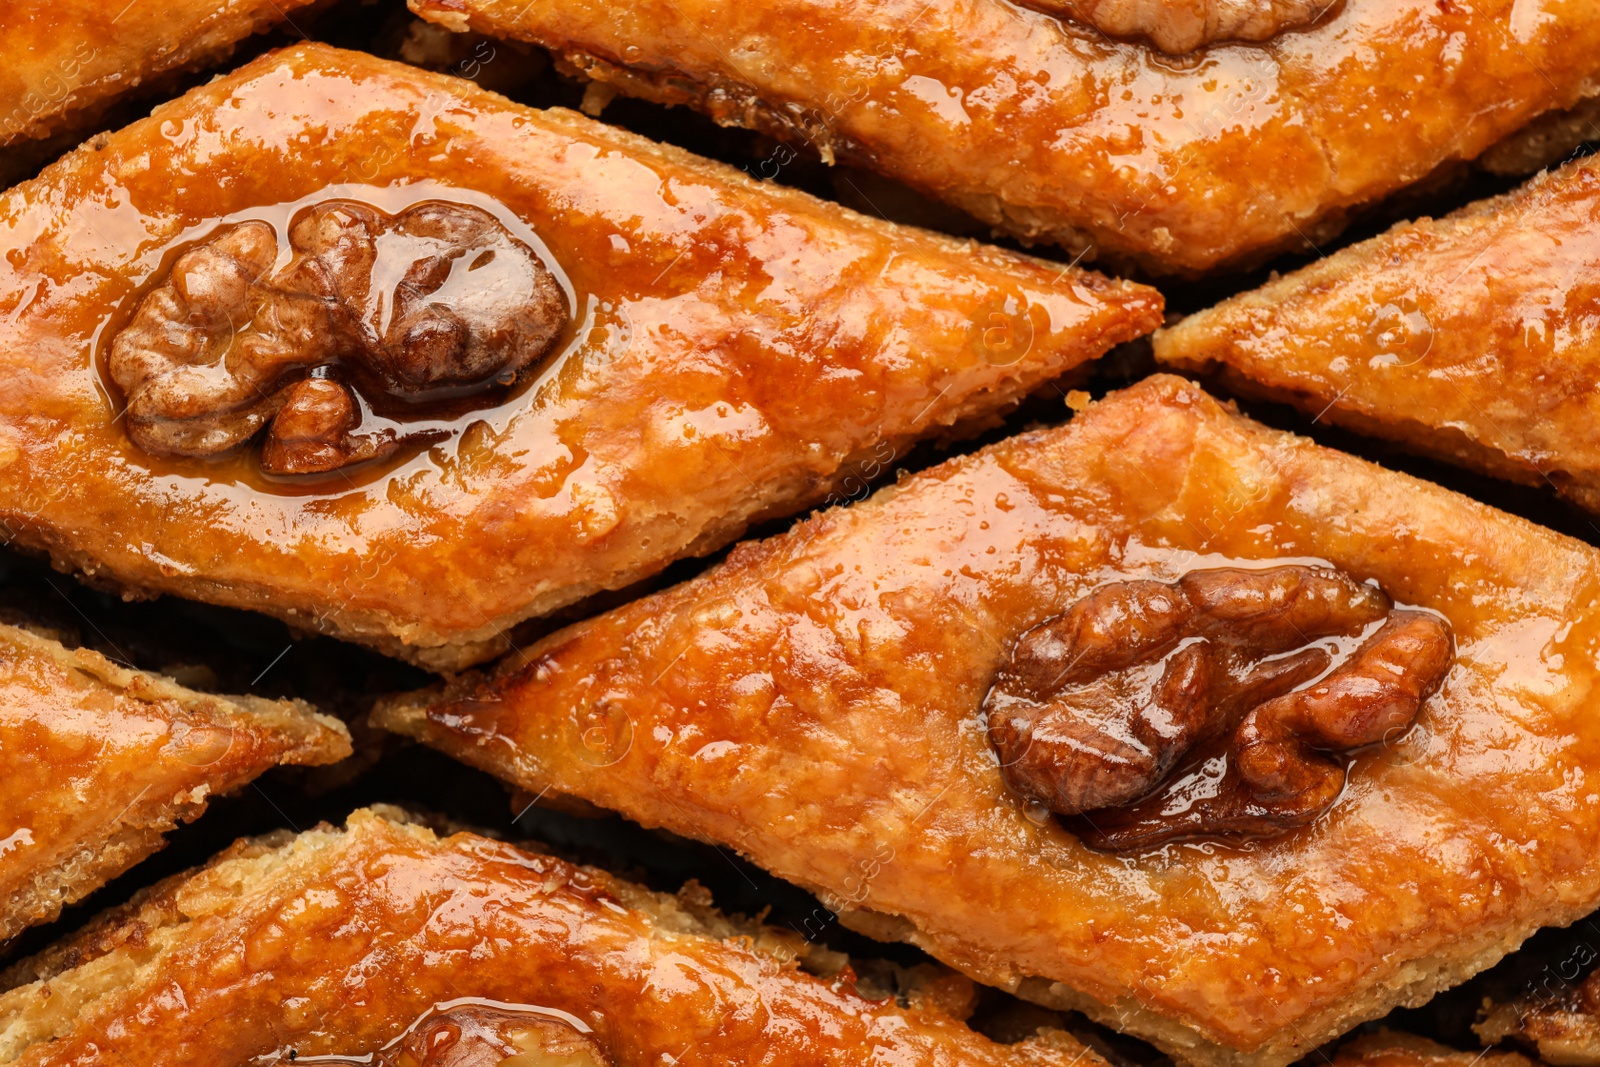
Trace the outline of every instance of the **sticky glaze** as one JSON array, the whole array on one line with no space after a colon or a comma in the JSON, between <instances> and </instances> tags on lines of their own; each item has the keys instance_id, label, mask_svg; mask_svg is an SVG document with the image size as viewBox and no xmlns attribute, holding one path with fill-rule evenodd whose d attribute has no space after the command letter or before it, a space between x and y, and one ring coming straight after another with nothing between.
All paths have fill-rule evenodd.
<instances>
[{"instance_id":1,"label":"sticky glaze","mask_svg":"<svg viewBox=\"0 0 1600 1067\"><path fill-rule=\"evenodd\" d=\"M0 943L32 924L55 919L64 904L76 901L162 846L161 834L203 813L210 798L237 789L278 764L328 764L350 753L344 727L287 702L253 701L248 706L183 690L163 680L119 668L92 651L69 651L55 642L0 625Z\"/></svg>"},{"instance_id":2,"label":"sticky glaze","mask_svg":"<svg viewBox=\"0 0 1600 1067\"><path fill-rule=\"evenodd\" d=\"M1480 152L1545 110L1573 106L1600 68L1600 26L1588 0L1479 0L1467 5L1425 0L1347 0L1330 18L1259 44L1231 42L1177 57L1002 0L772 0L757 5L713 0L639 0L622 20L604 0L409 0L414 12L444 25L548 46L577 70L630 94L699 107L722 123L751 126L884 172L1028 239L1051 240L1160 273L1198 274L1218 266L1243 264L1285 249L1310 250L1340 229L1353 208Z\"/></svg>"},{"instance_id":3,"label":"sticky glaze","mask_svg":"<svg viewBox=\"0 0 1600 1067\"><path fill-rule=\"evenodd\" d=\"M1590 511L1600 513L1600 362L1593 342L1600 325L1600 242L1593 225L1600 198L1600 162L1590 157L1544 174L1513 193L1475 203L1445 218L1408 223L1191 317L1156 337L1157 358L1186 372L1221 371L1238 388L1294 403L1328 419L1491 474L1555 491Z\"/></svg>"},{"instance_id":4,"label":"sticky glaze","mask_svg":"<svg viewBox=\"0 0 1600 1067\"><path fill-rule=\"evenodd\" d=\"M1589 713L1600 660L1600 552L1446 491L1246 421L1182 380L1159 375L1093 405L1065 428L1029 432L917 475L863 503L818 515L783 536L739 549L706 576L554 634L489 674L387 704L378 719L530 790L570 794L652 826L731 846L778 875L814 888L830 907L881 936L907 937L974 977L1059 1006L1076 1006L1197 1062L1285 1063L1399 1001L1415 967L1453 985L1543 925L1570 921L1600 903L1600 810L1590 800L1600 768L1600 723ZM1019 633L1108 581L1156 578L1244 562L1327 564L1449 620L1457 657L1412 730L1358 756L1344 794L1316 825L1252 846L1178 845L1121 857L1094 851L1007 787L977 712L1007 649Z\"/></svg>"},{"instance_id":5,"label":"sticky glaze","mask_svg":"<svg viewBox=\"0 0 1600 1067\"><path fill-rule=\"evenodd\" d=\"M0 145L16 145L91 122L118 97L162 84L163 77L223 59L239 40L291 19L309 0L167 0L126 19L127 8L94 0L18 0L0 7L0 102Z\"/></svg>"},{"instance_id":6,"label":"sticky glaze","mask_svg":"<svg viewBox=\"0 0 1600 1067\"><path fill-rule=\"evenodd\" d=\"M469 833L444 838L359 810L343 832L325 827L286 841L240 844L186 881L165 884L148 902L25 965L26 975L47 978L0 995L0 1048L27 1032L14 1067L63 1067L124 1057L150 1067L239 1063L289 1047L300 1057L369 1055L435 1005L469 998L538 1006L589 1029L619 1067L715 1067L738 1062L793 1067L858 1067L864 1055L886 1067L1104 1067L1098 1056L1064 1033L1001 1046L937 1011L868 998L857 991L849 968L829 979L805 974L796 963L808 945L796 934L749 924L725 925L701 899L660 896L597 871ZM138 960L154 960L156 966L118 980L99 997L85 981Z\"/></svg>"},{"instance_id":7,"label":"sticky glaze","mask_svg":"<svg viewBox=\"0 0 1600 1067\"><path fill-rule=\"evenodd\" d=\"M599 294L577 291L555 253L523 219L492 196L429 178L382 187L341 181L291 201L248 208L186 228L173 239L142 254L129 268L130 293L104 316L90 337L108 422L115 423L126 406L126 395L112 378L108 364L112 340L127 327L140 303L171 275L173 264L183 255L242 223L263 222L278 236L279 254L272 271L282 270L293 256L286 237L292 222L308 208L333 200L349 200L394 217L411 208L434 203L465 204L489 213L518 240L529 246L554 276L571 308L584 307L591 319ZM369 390L354 390L363 432L384 433L431 443L454 440L468 427L482 421L490 434L504 434L511 418L534 403L528 395L563 360L572 357L588 341L594 325L585 330L573 315L537 369L519 379L510 389L469 390L460 399L444 396L423 404L396 404ZM202 459L145 454L144 465L153 473L184 479L202 493L201 487L241 486L254 492L317 495L364 487L404 466L421 467L418 455L426 445L407 445L392 459L327 476L284 477L263 473L254 455L244 449Z\"/></svg>"},{"instance_id":8,"label":"sticky glaze","mask_svg":"<svg viewBox=\"0 0 1600 1067\"><path fill-rule=\"evenodd\" d=\"M457 667L505 647L508 626L734 539L749 521L818 502L854 460L992 417L1028 391L1159 323L1160 298L1150 290L920 231L895 228L561 111L534 112L457 80L325 46L302 45L267 56L78 151L0 201L0 520L13 536L107 582L270 612L300 627L357 639L436 667ZM220 223L338 193L340 185L383 206L423 195L505 207L529 243L565 271L577 326L563 349L524 391L459 427L449 441L316 492L278 492L225 463L155 461L129 443L93 358L112 321L182 245L214 232ZM1012 308L1027 348L985 349L978 318Z\"/></svg>"},{"instance_id":9,"label":"sticky glaze","mask_svg":"<svg viewBox=\"0 0 1600 1067\"><path fill-rule=\"evenodd\" d=\"M251 1067L288 1067L306 1064L323 1064L338 1067L611 1067L612 1061L598 1045L591 1026L569 1013L536 1005L512 1004L475 997L461 997L434 1006L376 1052L357 1056L303 1056L293 1046L250 1060Z\"/></svg>"}]
</instances>

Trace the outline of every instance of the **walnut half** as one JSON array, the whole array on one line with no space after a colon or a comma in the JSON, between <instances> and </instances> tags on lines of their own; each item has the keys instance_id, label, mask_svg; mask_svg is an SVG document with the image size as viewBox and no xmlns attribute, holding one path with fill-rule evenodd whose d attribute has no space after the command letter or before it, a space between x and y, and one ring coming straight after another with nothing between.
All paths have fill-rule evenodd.
<instances>
[{"instance_id":1,"label":"walnut half","mask_svg":"<svg viewBox=\"0 0 1600 1067\"><path fill-rule=\"evenodd\" d=\"M1209 44L1231 40L1259 42L1271 39L1283 31L1315 22L1339 0L1018 0L1024 6L1094 27L1109 36L1145 38L1162 52L1175 55L1191 52Z\"/></svg>"},{"instance_id":2,"label":"walnut half","mask_svg":"<svg viewBox=\"0 0 1600 1067\"><path fill-rule=\"evenodd\" d=\"M278 236L267 222L243 222L178 258L166 283L149 294L110 346L109 373L127 395L127 433L140 448L159 455L210 456L230 451L269 426L262 467L270 473L306 473L330 470L390 453L401 443L393 434L358 436L359 408L353 392L404 403L441 398L512 380L547 351L569 320L565 294L541 258L485 210L466 205L428 201L391 217L357 201L329 200L301 212L288 229L289 259L280 268Z\"/></svg>"},{"instance_id":3,"label":"walnut half","mask_svg":"<svg viewBox=\"0 0 1600 1067\"><path fill-rule=\"evenodd\" d=\"M1396 610L1382 592L1331 569L1296 565L1259 570L1224 568L1192 571L1173 583L1134 581L1108 584L1021 635L984 702L984 715L1006 779L1016 791L1073 820L1083 840L1118 851L1195 836L1266 836L1310 822L1333 804L1345 782L1344 762L1331 754L1373 743L1409 725L1448 669L1452 648L1448 626L1435 614ZM1380 620L1383 624L1339 664L1318 639L1358 636ZM1174 774L1195 753L1221 760L1226 772Z\"/></svg>"},{"instance_id":4,"label":"walnut half","mask_svg":"<svg viewBox=\"0 0 1600 1067\"><path fill-rule=\"evenodd\" d=\"M290 1049L253 1062L264 1067L288 1067L296 1062L371 1067L609 1067L613 1062L592 1037L556 1016L535 1010L485 1002L461 1004L453 1002L430 1011L383 1049L374 1054L346 1057L302 1057Z\"/></svg>"}]
</instances>

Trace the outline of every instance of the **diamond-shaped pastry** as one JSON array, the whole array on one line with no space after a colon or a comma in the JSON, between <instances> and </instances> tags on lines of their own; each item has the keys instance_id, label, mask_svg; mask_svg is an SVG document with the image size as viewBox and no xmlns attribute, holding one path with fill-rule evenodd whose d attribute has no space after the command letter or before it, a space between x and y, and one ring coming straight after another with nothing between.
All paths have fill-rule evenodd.
<instances>
[{"instance_id":1,"label":"diamond-shaped pastry","mask_svg":"<svg viewBox=\"0 0 1600 1067\"><path fill-rule=\"evenodd\" d=\"M904 479L862 503L823 512L770 541L744 544L705 575L553 634L495 668L380 707L377 720L540 795L573 795L651 826L731 846L772 872L812 889L844 922L880 937L908 939L975 978L1144 1036L1186 1063L1275 1067L1400 1004L1417 1004L1498 960L1541 925L1568 923L1600 904L1599 722L1591 714L1600 648L1600 552L1432 485L1249 421L1184 380L1158 375L1096 403L1063 427L1027 432Z\"/></svg>"},{"instance_id":2,"label":"diamond-shaped pastry","mask_svg":"<svg viewBox=\"0 0 1600 1067\"><path fill-rule=\"evenodd\" d=\"M438 25L548 47L566 69L607 90L700 109L722 124L756 128L785 142L757 165L773 174L804 154L876 170L1013 234L1162 273L1196 275L1292 249L1310 252L1337 233L1357 207L1476 156L1538 116L1579 103L1600 67L1600 23L1575 9L1560 15L1513 0L1349 0L1335 4L1274 0L801 0L634 0L624 19L604 0L408 0L413 11ZM880 204L889 197L846 173L837 180L841 197ZM1253 39L1214 41L1186 50L1216 33Z\"/></svg>"},{"instance_id":3,"label":"diamond-shaped pastry","mask_svg":"<svg viewBox=\"0 0 1600 1067\"><path fill-rule=\"evenodd\" d=\"M127 669L88 649L72 649L23 629L0 624L0 944L28 926L54 919L64 906L77 901L163 846L164 833L201 815L212 797L239 790L275 765L327 765L351 753L345 725L296 701L213 696L186 689L163 677Z\"/></svg>"},{"instance_id":4,"label":"diamond-shaped pastry","mask_svg":"<svg viewBox=\"0 0 1600 1067\"><path fill-rule=\"evenodd\" d=\"M1513 480L1553 490L1591 511L1600 512L1600 360L1595 349L1593 320L1600 303L1600 244L1592 222L1600 200L1600 164L1592 156L1539 176L1510 194L1472 204L1444 218L1408 222L1181 321L1155 338L1156 357L1176 369L1218 372L1239 390L1291 402L1321 420L1398 441L1410 449Z\"/></svg>"},{"instance_id":5,"label":"diamond-shaped pastry","mask_svg":"<svg viewBox=\"0 0 1600 1067\"><path fill-rule=\"evenodd\" d=\"M0 1062L35 1067L93 1062L168 1067L208 1064L285 1063L328 1055L365 1058L419 1033L439 1033L429 1050L444 1053L452 1039L482 1042L484 1056L447 1062L607 1067L618 1064L859 1063L863 1058L922 1067L1103 1067L1104 1060L1062 1031L1044 1031L1014 1045L997 1044L958 1021L975 997L951 995L963 980L928 966L886 972L887 988L853 972L847 957L814 946L792 931L720 915L697 885L674 897L508 843L464 832L440 836L393 809L357 810L342 830L327 826L238 843L200 870L168 879L49 950L7 971L0 1000ZM400 1054L383 1064L419 1062Z\"/></svg>"},{"instance_id":6,"label":"diamond-shaped pastry","mask_svg":"<svg viewBox=\"0 0 1600 1067\"><path fill-rule=\"evenodd\" d=\"M1152 289L867 217L562 110L534 111L459 79L309 43L273 53L157 109L150 119L94 140L0 201L9 250L0 263L0 531L108 584L250 608L441 668L459 666L505 647L510 626L732 541L750 522L857 492L916 440L985 428L1030 391L1160 324L1161 298Z\"/></svg>"}]
</instances>

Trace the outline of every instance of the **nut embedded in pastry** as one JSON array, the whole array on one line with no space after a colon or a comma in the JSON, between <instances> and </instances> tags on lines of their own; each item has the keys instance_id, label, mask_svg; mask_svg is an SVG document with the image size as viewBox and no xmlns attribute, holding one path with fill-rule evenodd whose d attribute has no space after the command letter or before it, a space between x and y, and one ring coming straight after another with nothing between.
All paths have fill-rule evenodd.
<instances>
[{"instance_id":1,"label":"nut embedded in pastry","mask_svg":"<svg viewBox=\"0 0 1600 1067\"><path fill-rule=\"evenodd\" d=\"M1166 53L1179 54L1190 52L1205 45L1229 40L1266 41L1284 30L1314 22L1335 4L1336 0L1021 0L1022 6L1074 19L1113 37L1143 37Z\"/></svg>"},{"instance_id":2,"label":"nut embedded in pastry","mask_svg":"<svg viewBox=\"0 0 1600 1067\"><path fill-rule=\"evenodd\" d=\"M53 920L60 911L162 847L162 834L201 815L212 796L232 792L279 764L319 765L335 762L351 752L344 725L297 702L210 696L184 689L164 678L124 669L91 650L73 650L15 627L0 626L0 945L28 926Z\"/></svg>"},{"instance_id":3,"label":"nut embedded in pastry","mask_svg":"<svg viewBox=\"0 0 1600 1067\"><path fill-rule=\"evenodd\" d=\"M633 0L624 19L607 0L407 0L417 15L445 26L549 47L567 68L625 94L702 109L719 123L753 128L897 179L1015 235L1165 274L1199 275L1221 266L1245 266L1286 250L1313 251L1362 206L1476 156L1543 113L1576 105L1600 75L1600 23L1581 2L1539 14L1520 0L1348 0L1314 23L1256 43L1215 44L1177 59L1139 40L1110 40L1092 27L999 0L855 0ZM1077 0L1072 7L1100 18L1133 10L1124 0ZM1160 10L1239 10L1227 0L1168 0ZM1248 7L1297 18L1309 5L1250 0ZM1161 31L1166 15L1135 20Z\"/></svg>"},{"instance_id":4,"label":"nut embedded in pastry","mask_svg":"<svg viewBox=\"0 0 1600 1067\"><path fill-rule=\"evenodd\" d=\"M246 1064L256 1057L365 1056L383 1049L415 1021L442 1037L487 1023L485 1007L516 1005L569 1021L582 1049L560 1067L743 1063L853 1065L865 1059L914 1067L1104 1067L1099 1057L1065 1033L1050 1030L1012 1046L992 1043L913 992L906 1007L860 984L848 963L788 931L722 916L696 886L674 897L470 832L441 838L391 810L352 813L345 830L323 828L238 843L204 868L161 883L0 979L0 1064L33 1067L126 1062L148 1067Z\"/></svg>"},{"instance_id":5,"label":"nut embedded in pastry","mask_svg":"<svg viewBox=\"0 0 1600 1067\"><path fill-rule=\"evenodd\" d=\"M555 633L489 672L379 705L375 719L530 791L573 796L649 825L734 847L771 872L812 889L852 926L913 941L974 978L1145 1036L1182 1061L1217 1067L1278 1067L1401 1003L1415 1003L1490 965L1541 926L1570 922L1600 904L1600 810L1587 800L1600 765L1600 720L1587 712L1600 669L1600 552L1460 496L1248 421L1181 380L1159 375L1092 405L1064 427L1024 433L903 480L869 500L818 514L780 537L741 546L703 576ZM1447 623L1457 650L1411 726L1339 759L1344 791L1312 824L1253 843L1174 844L1113 854L1096 848L1010 786L988 738L982 703L1017 637L1111 582L1173 582L1196 570L1324 566L1393 598L1392 630L1332 638L1353 673L1325 679L1331 689L1398 658L1402 685L1345 708L1400 722L1435 678L1438 631L1413 631L1413 611ZM1357 722L1307 715L1324 697L1314 684L1258 725L1264 742L1337 748L1372 734ZM1375 619L1381 599L1333 582L1366 607L1333 620ZM1390 639L1426 638L1399 658Z\"/></svg>"},{"instance_id":6,"label":"nut embedded in pastry","mask_svg":"<svg viewBox=\"0 0 1600 1067\"><path fill-rule=\"evenodd\" d=\"M1270 677L1280 695L1252 692L1247 699L1269 697L1247 710L1235 729L1195 757L1187 773L1178 771L1153 794L1123 808L1089 813L1074 828L1088 844L1113 850L1145 849L1171 841L1198 837L1263 838L1314 822L1332 807L1347 784L1347 753L1403 735L1413 726L1425 700L1438 688L1452 660L1449 625L1437 615L1418 611L1392 611L1376 632L1307 688L1282 692L1300 679L1289 671ZM1284 667L1306 669L1305 661Z\"/></svg>"},{"instance_id":7,"label":"nut embedded in pastry","mask_svg":"<svg viewBox=\"0 0 1600 1067\"><path fill-rule=\"evenodd\" d=\"M307 378L285 388L262 447L261 469L268 474L292 475L327 472L392 455L404 441L387 428L371 434L355 434L361 416L349 386L326 378Z\"/></svg>"},{"instance_id":8,"label":"nut embedded in pastry","mask_svg":"<svg viewBox=\"0 0 1600 1067\"><path fill-rule=\"evenodd\" d=\"M1066 817L1090 813L1075 829L1097 847L1124 849L1207 835L1269 836L1313 821L1330 807L1345 784L1344 766L1326 754L1374 743L1406 730L1450 665L1449 628L1439 617L1420 612L1395 612L1382 592L1327 568L1292 565L1259 570L1227 568L1194 570L1172 584L1148 580L1109 583L1021 635L984 701L984 715L1006 779L1019 793ZM1197 745L1216 738L1228 769L1207 795L1175 797L1162 787ZM1315 639L1359 635L1383 621L1342 663Z\"/></svg>"},{"instance_id":9,"label":"nut embedded in pastry","mask_svg":"<svg viewBox=\"0 0 1600 1067\"><path fill-rule=\"evenodd\" d=\"M984 702L984 715L1008 782L1062 816L1125 805L1150 793L1195 745L1238 725L1244 711L1323 674L1333 663L1326 650L1309 646L1313 638L1357 632L1386 613L1390 602L1381 592L1324 567L1289 566L1256 570L1225 568L1192 571L1173 583L1144 580L1109 583L1020 635Z\"/></svg>"},{"instance_id":10,"label":"nut embedded in pastry","mask_svg":"<svg viewBox=\"0 0 1600 1067\"><path fill-rule=\"evenodd\" d=\"M269 423L262 469L279 474L322 472L389 454L402 443L393 433L352 437L357 416L348 384L294 376L344 367L352 379L403 403L439 393L507 384L546 353L571 318L559 283L537 254L485 210L468 205L428 201L390 218L361 203L329 199L299 214L288 228L289 260L275 271L280 245L270 225L245 222L179 257L167 282L149 294L110 345L109 373L127 395L126 424L134 443L157 455L212 456L237 447Z\"/></svg>"},{"instance_id":11,"label":"nut embedded in pastry","mask_svg":"<svg viewBox=\"0 0 1600 1067\"><path fill-rule=\"evenodd\" d=\"M733 541L750 522L798 511L888 467L915 442L985 428L1027 394L1160 324L1162 301L1152 289L973 243L885 223L561 110L533 111L460 80L310 43L270 54L83 148L0 201L0 222L18 241L0 263L0 525L64 565L135 592L170 593L263 612L445 670L503 651L510 627ZM480 206L559 278L572 321L537 367L530 363L556 317L555 300L527 252L487 223ZM440 304L437 274L397 286L414 262L454 279L500 278L523 299L465 283ZM119 388L97 363L96 339L122 329L115 367L139 407L121 419ZM264 475L253 449L236 446L254 433L271 434L262 457L269 472L337 470L306 485ZM485 229L425 258L423 223ZM221 355L235 312L261 302L275 313L239 333L241 351ZM521 366L521 384L455 400L463 385ZM316 373L351 392L303 382L286 414L283 385ZM417 393L443 408L460 414L414 419ZM158 455L129 439L129 429L159 451L231 450L218 455ZM108 199L127 206L112 229L101 218Z\"/></svg>"},{"instance_id":12,"label":"nut embedded in pastry","mask_svg":"<svg viewBox=\"0 0 1600 1067\"><path fill-rule=\"evenodd\" d=\"M1591 512L1600 513L1600 351L1594 343L1593 321L1600 306L1600 240L1593 221L1600 204L1600 159L1587 158L1539 176L1512 193L1479 202L1446 217L1407 223L1183 320L1155 337L1156 358L1177 369L1220 372L1234 388L1290 402L1326 420L1399 442L1410 449L1525 484L1546 486Z\"/></svg>"}]
</instances>

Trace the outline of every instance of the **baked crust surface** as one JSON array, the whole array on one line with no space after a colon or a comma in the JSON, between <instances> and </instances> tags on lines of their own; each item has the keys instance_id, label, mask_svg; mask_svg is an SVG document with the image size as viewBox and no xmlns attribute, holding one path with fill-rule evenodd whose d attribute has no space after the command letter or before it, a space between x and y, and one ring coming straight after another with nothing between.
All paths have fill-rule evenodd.
<instances>
[{"instance_id":1,"label":"baked crust surface","mask_svg":"<svg viewBox=\"0 0 1600 1067\"><path fill-rule=\"evenodd\" d=\"M566 112L524 109L462 81L324 46L302 45L270 55L158 109L150 119L93 142L0 199L0 221L14 248L0 265L0 523L100 582L254 609L446 669L504 649L506 627L728 542L751 521L820 501L855 462L888 463L909 441L983 423L1034 388L1159 324L1162 304L1154 290L868 218ZM116 421L121 401L99 370L97 349L163 271L163 252L213 233L218 219L315 197L494 200L522 220L572 286L574 326L544 369L501 405L465 416L449 439L393 465L307 492L264 482L250 459L160 459L137 449Z\"/></svg>"},{"instance_id":2,"label":"baked crust surface","mask_svg":"<svg viewBox=\"0 0 1600 1067\"><path fill-rule=\"evenodd\" d=\"M15 627L0 625L0 944L29 925L54 919L64 905L75 902L161 847L163 833L203 813L210 797L236 790L277 764L326 765L351 754L345 725L298 702L211 696L187 690L162 677L123 669L92 650L74 650Z\"/></svg>"},{"instance_id":3,"label":"baked crust surface","mask_svg":"<svg viewBox=\"0 0 1600 1067\"><path fill-rule=\"evenodd\" d=\"M1522 996L1498 1002L1487 998L1474 1030L1486 1044L1506 1043L1536 1051L1541 1062L1560 1067L1593 1067L1600 1064L1600 969L1582 977L1581 969L1594 961L1597 951L1586 942L1580 942L1554 967L1547 966Z\"/></svg>"},{"instance_id":4,"label":"baked crust surface","mask_svg":"<svg viewBox=\"0 0 1600 1067\"><path fill-rule=\"evenodd\" d=\"M151 5L83 0L15 0L0 6L0 108L0 146L38 138L90 121L110 102L163 75L204 67L226 56L240 40L282 23L314 0L169 0Z\"/></svg>"},{"instance_id":5,"label":"baked crust surface","mask_svg":"<svg viewBox=\"0 0 1600 1067\"><path fill-rule=\"evenodd\" d=\"M1600 242L1593 220L1600 203L1600 163L1591 157L1540 175L1510 194L1476 203L1443 218L1412 221L1188 318L1156 335L1155 355L1172 367L1190 371L1220 370L1241 388L1281 399L1363 432L1393 438L1418 451L1524 483L1549 486L1589 511L1600 512L1600 351L1595 346L1594 323L1600 308Z\"/></svg>"},{"instance_id":6,"label":"baked crust surface","mask_svg":"<svg viewBox=\"0 0 1600 1067\"><path fill-rule=\"evenodd\" d=\"M723 919L701 901L658 895L609 875L465 832L444 838L376 811L357 811L344 831L325 828L239 844L196 873L167 880L65 943L9 972L17 987L0 996L0 1063L37 1067L72 1064L244 1064L255 1056L292 1049L301 1056L372 1052L437 1003L483 997L562 1011L590 1025L617 1067L743 1063L847 1065L874 1061L929 1067L1063 1067L1104 1062L1065 1033L1047 1032L1016 1045L998 1045L933 1009L865 999L845 976L827 980L801 972L796 956L806 945L792 934Z\"/></svg>"},{"instance_id":7,"label":"baked crust surface","mask_svg":"<svg viewBox=\"0 0 1600 1067\"><path fill-rule=\"evenodd\" d=\"M641 0L621 16L604 0L408 0L416 13L442 25L543 44L587 76L648 99L697 106L722 123L760 128L875 168L1018 235L1135 263L1152 272L1192 274L1310 247L1340 229L1349 210L1482 151L1542 112L1574 105L1600 70L1600 25L1590 0L1564 0L1530 17L1512 0L1455 5L1428 0L1349 0L1323 21L1258 44L1215 45L1176 60L1140 43L1113 41L1094 29L1000 0L781 0L753 5L704 0Z\"/></svg>"},{"instance_id":8,"label":"baked crust surface","mask_svg":"<svg viewBox=\"0 0 1600 1067\"><path fill-rule=\"evenodd\" d=\"M1387 1031L1380 1031L1356 1039L1343 1046L1332 1061L1334 1067L1475 1067L1533 1067L1532 1061L1521 1055L1509 1052L1467 1052L1448 1047L1417 1036Z\"/></svg>"},{"instance_id":9,"label":"baked crust surface","mask_svg":"<svg viewBox=\"0 0 1600 1067\"><path fill-rule=\"evenodd\" d=\"M1055 1006L1080 1008L1191 1063L1281 1065L1398 1004L1416 1004L1496 961L1539 926L1569 922L1600 903L1600 813L1590 799L1600 767L1600 726L1590 714L1600 645L1600 555L1581 544L1436 487L1247 421L1181 379L1159 375L1092 406L1066 427L1023 434L902 481L864 503L819 514L781 537L741 547L707 575L555 634L486 674L379 706L376 719L529 790L571 794L653 826L734 846L768 870L818 891L825 903L877 937L908 938L969 975ZM1174 845L1140 855L1093 852L1051 819L1032 816L1005 784L979 714L985 692L1017 635L1107 581L1173 577L1197 567L1318 559L1450 621L1456 657L1411 732L1356 756L1344 795L1315 825L1250 847Z\"/></svg>"}]
</instances>

